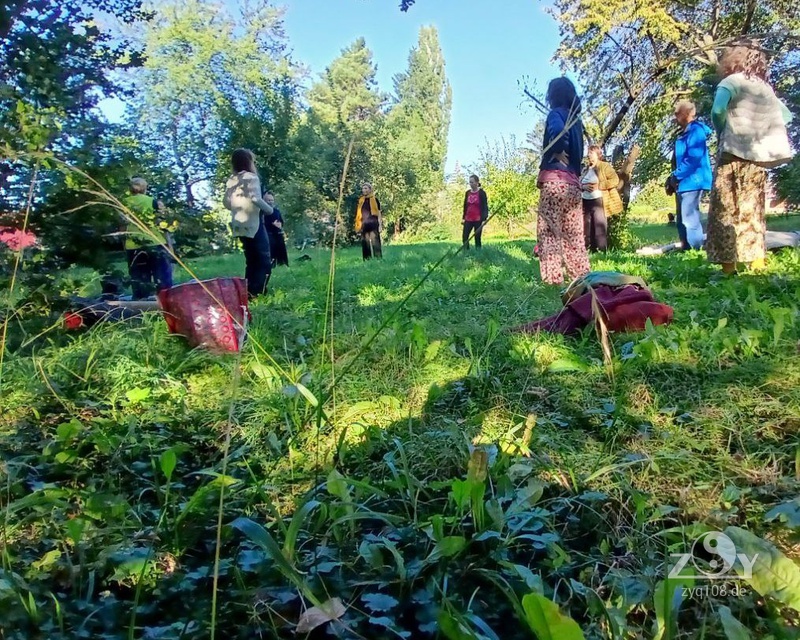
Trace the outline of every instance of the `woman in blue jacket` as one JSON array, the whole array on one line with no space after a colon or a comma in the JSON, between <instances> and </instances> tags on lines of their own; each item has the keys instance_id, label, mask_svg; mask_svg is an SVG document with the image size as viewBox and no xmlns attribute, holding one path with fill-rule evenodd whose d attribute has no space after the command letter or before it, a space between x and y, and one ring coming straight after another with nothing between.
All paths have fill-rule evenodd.
<instances>
[{"instance_id":1,"label":"woman in blue jacket","mask_svg":"<svg viewBox=\"0 0 800 640\"><path fill-rule=\"evenodd\" d=\"M582 191L580 183L581 163L583 156L583 125L580 117L581 106L574 84L564 76L553 80L548 84L547 99L550 108L545 125L542 159L537 184L540 190L537 229L540 257L540 270L543 281L548 284L563 284L565 267L570 281L591 271L584 237Z\"/></svg>"},{"instance_id":2,"label":"woman in blue jacket","mask_svg":"<svg viewBox=\"0 0 800 640\"><path fill-rule=\"evenodd\" d=\"M700 249L705 241L700 215L700 201L703 191L710 191L712 186L712 173L708 142L713 130L696 119L696 107L691 101L681 101L676 104L674 114L681 131L675 143L675 155L676 167L671 175L672 185L679 197L681 218L679 222L684 225L686 232L686 241L691 248Z\"/></svg>"}]
</instances>

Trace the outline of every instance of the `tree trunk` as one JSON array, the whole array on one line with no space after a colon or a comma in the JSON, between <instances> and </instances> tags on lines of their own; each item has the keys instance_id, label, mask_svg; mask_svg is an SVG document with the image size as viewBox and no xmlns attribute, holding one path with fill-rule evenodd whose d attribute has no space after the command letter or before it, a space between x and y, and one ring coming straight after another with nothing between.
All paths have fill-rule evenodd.
<instances>
[{"instance_id":1,"label":"tree trunk","mask_svg":"<svg viewBox=\"0 0 800 640\"><path fill-rule=\"evenodd\" d=\"M176 127L175 125L171 132L172 143L173 147L173 152L180 174L183 179L183 186L186 196L186 203L188 207L193 208L195 205L195 199L192 190L192 182L190 179L189 174L179 150Z\"/></svg>"},{"instance_id":2,"label":"tree trunk","mask_svg":"<svg viewBox=\"0 0 800 640\"><path fill-rule=\"evenodd\" d=\"M618 146L613 154L612 163L620 181L617 187L623 203L623 210L620 214L610 217L608 223L608 240L610 249L626 250L631 249L633 238L629 228L628 212L630 202L631 178L635 164L640 154L641 150L639 146L635 144L629 154L625 155L622 145Z\"/></svg>"},{"instance_id":3,"label":"tree trunk","mask_svg":"<svg viewBox=\"0 0 800 640\"><path fill-rule=\"evenodd\" d=\"M615 150L613 162L614 167L620 180L617 188L620 194L625 212L628 210L630 199L632 173L641 152L641 149L638 144L634 144L629 154L625 157L624 152L621 146Z\"/></svg>"}]
</instances>

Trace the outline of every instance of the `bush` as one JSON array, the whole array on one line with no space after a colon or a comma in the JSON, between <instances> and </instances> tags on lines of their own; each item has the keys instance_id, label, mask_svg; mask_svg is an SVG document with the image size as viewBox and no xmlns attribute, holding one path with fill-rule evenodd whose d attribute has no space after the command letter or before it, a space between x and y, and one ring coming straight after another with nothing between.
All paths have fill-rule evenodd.
<instances>
[{"instance_id":1,"label":"bush","mask_svg":"<svg viewBox=\"0 0 800 640\"><path fill-rule=\"evenodd\" d=\"M170 207L168 218L178 220L177 230L173 234L175 249L180 256L189 258L223 252L230 248L232 241L228 225L229 213L224 210L211 210Z\"/></svg>"},{"instance_id":2,"label":"bush","mask_svg":"<svg viewBox=\"0 0 800 640\"><path fill-rule=\"evenodd\" d=\"M779 202L784 201L788 208L796 207L800 205L800 155L794 157L792 161L787 166L783 167L776 172L776 190Z\"/></svg>"},{"instance_id":3,"label":"bush","mask_svg":"<svg viewBox=\"0 0 800 640\"><path fill-rule=\"evenodd\" d=\"M675 200L674 196L668 196L664 189L664 180L658 179L647 182L632 201L629 213L632 218L650 217L650 214L664 212L664 217L675 209Z\"/></svg>"},{"instance_id":4,"label":"bush","mask_svg":"<svg viewBox=\"0 0 800 640\"><path fill-rule=\"evenodd\" d=\"M635 239L633 234L630 229L629 220L629 211L624 211L619 214L608 218L608 243L609 249L614 250L627 251L633 249L635 245Z\"/></svg>"}]
</instances>

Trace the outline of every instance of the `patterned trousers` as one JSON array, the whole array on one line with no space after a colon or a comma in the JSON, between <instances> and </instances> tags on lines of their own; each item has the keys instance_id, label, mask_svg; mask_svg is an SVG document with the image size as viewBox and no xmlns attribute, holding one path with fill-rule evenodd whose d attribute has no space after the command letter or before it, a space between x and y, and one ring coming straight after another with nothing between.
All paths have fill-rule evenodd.
<instances>
[{"instance_id":1,"label":"patterned trousers","mask_svg":"<svg viewBox=\"0 0 800 640\"><path fill-rule=\"evenodd\" d=\"M713 263L751 262L764 259L766 254L765 241L766 223L765 219L767 172L762 167L728 154L723 154L716 170L710 204L706 247L708 260Z\"/></svg>"},{"instance_id":2,"label":"patterned trousers","mask_svg":"<svg viewBox=\"0 0 800 640\"><path fill-rule=\"evenodd\" d=\"M590 270L588 253L585 243L581 187L565 182L545 182L541 184L538 214L537 233L540 245L540 268L542 279L547 284L564 284L564 266L570 280L587 274Z\"/></svg>"}]
</instances>

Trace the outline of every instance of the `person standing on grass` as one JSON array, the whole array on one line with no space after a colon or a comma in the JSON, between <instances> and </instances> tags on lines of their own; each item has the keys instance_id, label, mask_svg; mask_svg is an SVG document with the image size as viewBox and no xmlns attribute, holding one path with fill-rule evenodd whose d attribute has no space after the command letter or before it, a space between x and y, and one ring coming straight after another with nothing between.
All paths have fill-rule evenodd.
<instances>
[{"instance_id":1,"label":"person standing on grass","mask_svg":"<svg viewBox=\"0 0 800 640\"><path fill-rule=\"evenodd\" d=\"M173 283L172 264L167 248L167 239L164 232L169 228L166 222L157 220L152 197L147 195L147 183L143 178L135 177L130 181L130 195L123 199L123 203L151 233L144 233L136 226L126 219L123 228L126 238L124 243L132 289L132 299L139 300L146 298L159 291L171 288Z\"/></svg>"},{"instance_id":2,"label":"person standing on grass","mask_svg":"<svg viewBox=\"0 0 800 640\"><path fill-rule=\"evenodd\" d=\"M584 223L584 233L586 248L593 252L607 250L607 218L622 212L623 208L623 203L617 188L620 181L616 172L611 164L602 160L603 156L601 148L596 145L591 145L587 153L587 167L581 179Z\"/></svg>"},{"instance_id":3,"label":"person standing on grass","mask_svg":"<svg viewBox=\"0 0 800 640\"><path fill-rule=\"evenodd\" d=\"M680 195L675 188L675 182L670 172L670 174L665 184L665 191L668 196L674 196L675 200L675 214L669 213L669 223L675 222L682 251L687 251L690 247L687 241L686 228L682 221L681 210L681 200ZM671 171L674 172L677 167L676 156L673 142L673 152L671 158Z\"/></svg>"},{"instance_id":4,"label":"person standing on grass","mask_svg":"<svg viewBox=\"0 0 800 640\"><path fill-rule=\"evenodd\" d=\"M683 100L676 103L674 117L681 130L676 140L674 149L676 168L670 175L669 185L679 195L681 216L678 223L684 225L686 232L686 242L692 249L700 249L704 241L704 234L701 221L700 200L703 192L712 190L712 173L710 156L708 148L708 140L712 133L710 128L696 119L696 107L692 102Z\"/></svg>"},{"instance_id":5,"label":"person standing on grass","mask_svg":"<svg viewBox=\"0 0 800 640\"><path fill-rule=\"evenodd\" d=\"M563 284L565 267L570 280L587 274L591 270L584 238L582 202L580 179L583 150L583 125L580 117L581 104L573 83L565 77L552 79L548 86L547 99L550 109L546 120L543 145L543 153L537 184L540 190L537 229L540 252L540 270L543 281L548 284Z\"/></svg>"},{"instance_id":6,"label":"person standing on grass","mask_svg":"<svg viewBox=\"0 0 800 640\"><path fill-rule=\"evenodd\" d=\"M273 213L263 218L268 235L272 260L272 266L281 265L289 266L288 259L288 254L285 242L285 237L283 229L283 220L281 212L275 204L275 198L273 192L265 192L264 199L273 209Z\"/></svg>"},{"instance_id":7,"label":"person standing on grass","mask_svg":"<svg viewBox=\"0 0 800 640\"><path fill-rule=\"evenodd\" d=\"M469 250L469 241L470 235L474 232L475 245L476 249L480 249L482 245L481 242L482 231L489 214L487 193L481 188L479 177L474 174L469 177L470 188L465 193L463 208L462 223L463 227L462 236L462 242L464 249Z\"/></svg>"},{"instance_id":8,"label":"person standing on grass","mask_svg":"<svg viewBox=\"0 0 800 640\"><path fill-rule=\"evenodd\" d=\"M785 125L793 119L791 113L777 97L767 79L768 67L766 54L757 46L736 46L725 50L720 60L718 72L721 80L717 88L712 109L712 120L720 138L720 154L712 191L708 225L707 255L710 262L721 264L725 274L735 273L738 262L749 263L752 269L765 268L765 246L766 170L787 163L793 157Z\"/></svg>"},{"instance_id":9,"label":"person standing on grass","mask_svg":"<svg viewBox=\"0 0 800 640\"><path fill-rule=\"evenodd\" d=\"M245 276L248 288L248 296L251 300L265 293L271 274L271 260L269 240L261 211L268 215L273 214L273 209L263 198L254 155L250 150L239 148L232 153L231 160L233 173L227 181L223 202L224 207L231 211L231 228L233 236L239 238L245 255Z\"/></svg>"},{"instance_id":10,"label":"person standing on grass","mask_svg":"<svg viewBox=\"0 0 800 640\"><path fill-rule=\"evenodd\" d=\"M362 256L365 261L372 258L382 258L382 250L380 233L382 228L382 217L379 201L374 194L372 185L365 182L362 186L362 194L358 201L356 212L355 229L362 237Z\"/></svg>"}]
</instances>

